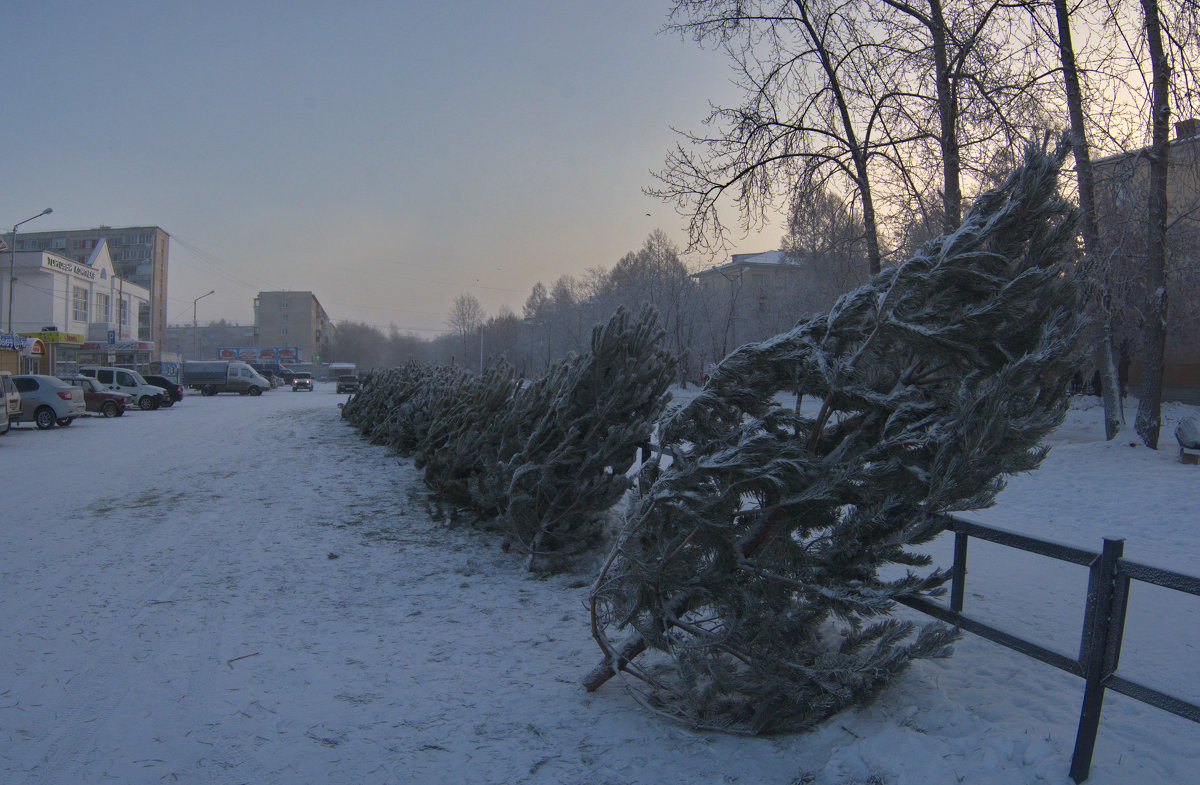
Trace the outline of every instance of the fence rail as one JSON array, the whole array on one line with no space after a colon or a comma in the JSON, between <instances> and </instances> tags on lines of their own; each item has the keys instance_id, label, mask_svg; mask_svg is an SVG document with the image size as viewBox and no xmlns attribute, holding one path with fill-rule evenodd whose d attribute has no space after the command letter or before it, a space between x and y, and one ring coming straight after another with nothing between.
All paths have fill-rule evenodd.
<instances>
[{"instance_id":1,"label":"fence rail","mask_svg":"<svg viewBox=\"0 0 1200 785\"><path fill-rule=\"evenodd\" d=\"M1117 675L1131 584L1135 580L1200 597L1200 578L1122 559L1124 539L1105 539L1100 553L972 522L949 516L947 528L954 532L954 553L949 607L920 596L909 595L897 598L902 604L1085 679L1085 691L1070 774L1076 784L1088 779L1105 691L1109 689L1200 724L1200 705ZM967 565L967 544L971 537L1090 568L1079 654L1075 657L1058 652L963 614Z\"/></svg>"}]
</instances>

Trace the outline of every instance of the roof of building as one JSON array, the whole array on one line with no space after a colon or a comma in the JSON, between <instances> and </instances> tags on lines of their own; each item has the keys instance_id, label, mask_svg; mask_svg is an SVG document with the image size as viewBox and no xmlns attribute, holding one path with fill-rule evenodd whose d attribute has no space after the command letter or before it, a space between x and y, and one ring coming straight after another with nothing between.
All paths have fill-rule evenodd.
<instances>
[{"instance_id":1,"label":"roof of building","mask_svg":"<svg viewBox=\"0 0 1200 785\"><path fill-rule=\"evenodd\" d=\"M796 265L796 261L783 250L774 250L765 252L733 254L729 262L700 271L696 276L704 276L712 274L723 274L730 271L743 271L749 268L758 267L771 267L792 266Z\"/></svg>"},{"instance_id":2,"label":"roof of building","mask_svg":"<svg viewBox=\"0 0 1200 785\"><path fill-rule=\"evenodd\" d=\"M1200 144L1200 123L1195 118L1175 123L1176 136L1168 140L1168 147L1172 148ZM1147 146L1133 150L1118 153L1093 160L1092 165L1097 166L1103 166L1112 164L1127 158L1134 158L1146 154L1151 147Z\"/></svg>"}]
</instances>

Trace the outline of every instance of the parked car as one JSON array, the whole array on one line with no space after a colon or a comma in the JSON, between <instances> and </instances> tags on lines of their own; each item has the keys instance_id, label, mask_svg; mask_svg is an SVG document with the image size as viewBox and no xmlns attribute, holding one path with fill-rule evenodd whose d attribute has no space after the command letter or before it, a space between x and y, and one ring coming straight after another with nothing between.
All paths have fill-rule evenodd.
<instances>
[{"instance_id":1,"label":"parked car","mask_svg":"<svg viewBox=\"0 0 1200 785\"><path fill-rule=\"evenodd\" d=\"M68 377L60 377L64 381L83 390L86 411L98 413L107 418L122 416L127 408L133 406L131 395L113 390L105 389L97 380L86 376L77 375Z\"/></svg>"},{"instance_id":2,"label":"parked car","mask_svg":"<svg viewBox=\"0 0 1200 785\"><path fill-rule=\"evenodd\" d=\"M258 373L265 378L271 383L272 387L276 387L282 384L290 384L290 373L285 375L285 370L278 362L258 361L252 361L247 363Z\"/></svg>"},{"instance_id":3,"label":"parked car","mask_svg":"<svg viewBox=\"0 0 1200 785\"><path fill-rule=\"evenodd\" d=\"M72 386L56 377L45 375L19 375L13 377L13 382L21 396L21 409L16 422L33 422L38 429L49 429L56 425L67 426L86 411L82 388Z\"/></svg>"},{"instance_id":4,"label":"parked car","mask_svg":"<svg viewBox=\"0 0 1200 785\"><path fill-rule=\"evenodd\" d=\"M356 375L342 375L337 377L336 386L336 393L356 393L359 388L359 381Z\"/></svg>"},{"instance_id":5,"label":"parked car","mask_svg":"<svg viewBox=\"0 0 1200 785\"><path fill-rule=\"evenodd\" d=\"M4 394L2 389L0 389L0 435L7 433L10 429L10 425L8 405L8 397ZM8 381L7 374L3 380ZM0 385L3 385L2 381L0 381Z\"/></svg>"},{"instance_id":6,"label":"parked car","mask_svg":"<svg viewBox=\"0 0 1200 785\"><path fill-rule=\"evenodd\" d=\"M295 373L293 369L286 365L280 364L278 368L275 372L281 379L284 384L290 385Z\"/></svg>"},{"instance_id":7,"label":"parked car","mask_svg":"<svg viewBox=\"0 0 1200 785\"><path fill-rule=\"evenodd\" d=\"M163 406L171 407L175 403L182 400L183 394L183 386L164 376L158 375L143 375L143 378L150 384L164 389L167 394L161 402Z\"/></svg>"},{"instance_id":8,"label":"parked car","mask_svg":"<svg viewBox=\"0 0 1200 785\"><path fill-rule=\"evenodd\" d=\"M20 394L13 382L11 373L7 371L0 371L0 397L5 398L7 412L6 421L15 421L21 409L21 401Z\"/></svg>"},{"instance_id":9,"label":"parked car","mask_svg":"<svg viewBox=\"0 0 1200 785\"><path fill-rule=\"evenodd\" d=\"M292 391L303 390L313 391L313 381L310 373L304 372L298 372L293 374L291 382L291 387Z\"/></svg>"},{"instance_id":10,"label":"parked car","mask_svg":"<svg viewBox=\"0 0 1200 785\"><path fill-rule=\"evenodd\" d=\"M97 379L105 388L127 393L132 395L137 406L143 410L153 410L159 408L166 391L159 387L151 385L136 371L124 368L85 366L79 369L79 374Z\"/></svg>"},{"instance_id":11,"label":"parked car","mask_svg":"<svg viewBox=\"0 0 1200 785\"><path fill-rule=\"evenodd\" d=\"M255 368L256 372L270 383L271 388L273 389L281 385L282 382L280 377L274 372L270 370L261 369Z\"/></svg>"}]
</instances>

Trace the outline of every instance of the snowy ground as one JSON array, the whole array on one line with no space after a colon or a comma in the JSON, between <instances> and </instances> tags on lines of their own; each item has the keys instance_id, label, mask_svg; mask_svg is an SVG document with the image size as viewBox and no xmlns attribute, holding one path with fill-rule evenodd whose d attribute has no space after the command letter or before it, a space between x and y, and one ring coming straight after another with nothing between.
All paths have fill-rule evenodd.
<instances>
[{"instance_id":1,"label":"snowy ground","mask_svg":"<svg viewBox=\"0 0 1200 785\"><path fill-rule=\"evenodd\" d=\"M341 425L331 385L309 394L274 391L260 398L190 396L174 408L40 432L23 425L0 439L0 468L6 480L0 514L0 779L4 783L251 783L255 785L425 783L722 783L820 784L1066 783L1082 691L1081 681L988 642L966 637L950 660L918 663L872 707L839 716L808 736L751 739L693 732L646 715L615 681L590 696L577 683L598 659L582 606L590 576L530 580L492 538L432 522L412 469ZM996 507L975 517L986 522L1097 550L1104 535L1124 537L1129 558L1194 574L1200 571L1197 528L1200 468L1178 464L1169 421L1160 452L1101 440L1100 410L1080 406L1054 438L1055 448L1039 472L1014 479ZM1085 576L1081 569L973 543L966 609L1070 653L1077 649ZM1111 693L1106 701L1091 783L1200 783L1200 726ZM1123 671L1194 701L1200 700L1200 598L1135 587ZM1168 407L1169 419L1198 410Z\"/></svg>"}]
</instances>

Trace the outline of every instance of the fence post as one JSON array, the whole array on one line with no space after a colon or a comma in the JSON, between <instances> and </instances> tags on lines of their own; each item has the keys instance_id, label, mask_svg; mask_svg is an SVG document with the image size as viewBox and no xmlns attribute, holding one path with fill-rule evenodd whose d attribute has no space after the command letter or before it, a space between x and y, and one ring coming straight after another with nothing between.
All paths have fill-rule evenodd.
<instances>
[{"instance_id":1,"label":"fence post","mask_svg":"<svg viewBox=\"0 0 1200 785\"><path fill-rule=\"evenodd\" d=\"M1071 764L1070 777L1076 783L1082 783L1088 777L1098 729L1104 696L1105 663L1112 618L1114 591L1118 561L1122 555L1124 540L1105 538L1101 555L1091 568L1088 587L1087 606L1080 655L1080 662L1086 682L1077 737Z\"/></svg>"},{"instance_id":2,"label":"fence post","mask_svg":"<svg viewBox=\"0 0 1200 785\"><path fill-rule=\"evenodd\" d=\"M965 588L966 566L968 535L960 531L955 531L954 538L954 555L952 571L951 598L950 608L957 613L961 613L963 609Z\"/></svg>"}]
</instances>

